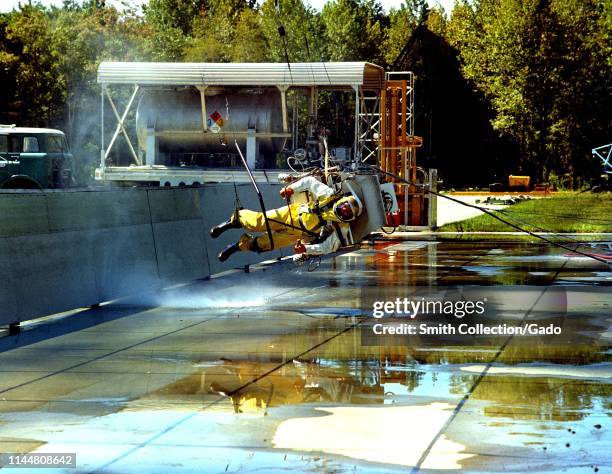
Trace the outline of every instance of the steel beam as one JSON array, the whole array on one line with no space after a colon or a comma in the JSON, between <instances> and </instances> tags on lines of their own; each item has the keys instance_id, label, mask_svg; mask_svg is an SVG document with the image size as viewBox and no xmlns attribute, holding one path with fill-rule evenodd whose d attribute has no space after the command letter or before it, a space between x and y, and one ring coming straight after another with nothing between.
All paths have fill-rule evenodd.
<instances>
[{"instance_id":1,"label":"steel beam","mask_svg":"<svg viewBox=\"0 0 612 474\"><path fill-rule=\"evenodd\" d=\"M126 108L122 116L120 116L112 98L109 90L106 86L104 89L113 111L118 121L117 126L104 157L106 159L109 155L116 140L120 132L122 132L128 144L130 150L135 161L138 165L142 164L133 147L130 139L124 126L124 123L139 90L139 86L136 85Z\"/></svg>"}]
</instances>

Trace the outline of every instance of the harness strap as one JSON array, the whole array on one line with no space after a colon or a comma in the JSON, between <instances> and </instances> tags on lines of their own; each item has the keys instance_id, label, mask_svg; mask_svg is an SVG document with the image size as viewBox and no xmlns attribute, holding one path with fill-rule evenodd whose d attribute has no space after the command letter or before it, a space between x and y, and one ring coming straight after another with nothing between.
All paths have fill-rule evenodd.
<instances>
[{"instance_id":1,"label":"harness strap","mask_svg":"<svg viewBox=\"0 0 612 474\"><path fill-rule=\"evenodd\" d=\"M279 224L284 227L301 231L305 232L313 236L317 235L315 232L307 230L307 229L303 227L299 227L295 225L292 225L282 221L271 218L268 218L268 221L271 222Z\"/></svg>"},{"instance_id":2,"label":"harness strap","mask_svg":"<svg viewBox=\"0 0 612 474\"><path fill-rule=\"evenodd\" d=\"M304 223L302 217L303 213L300 213L298 217L298 221L302 230L307 233L311 234L312 235L316 235L315 231L319 230L322 227L326 225L326 221L319 215L317 214L319 221L314 228L309 230Z\"/></svg>"},{"instance_id":3,"label":"harness strap","mask_svg":"<svg viewBox=\"0 0 612 474\"><path fill-rule=\"evenodd\" d=\"M339 239L342 247L346 247L347 246L347 242L342 233L342 231L339 224L335 222L331 222Z\"/></svg>"}]
</instances>

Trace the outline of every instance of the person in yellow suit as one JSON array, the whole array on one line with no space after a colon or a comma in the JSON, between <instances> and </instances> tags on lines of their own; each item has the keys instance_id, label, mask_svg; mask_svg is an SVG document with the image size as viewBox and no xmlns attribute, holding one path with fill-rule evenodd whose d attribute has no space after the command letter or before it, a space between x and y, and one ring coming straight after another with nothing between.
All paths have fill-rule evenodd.
<instances>
[{"instance_id":1,"label":"person in yellow suit","mask_svg":"<svg viewBox=\"0 0 612 474\"><path fill-rule=\"evenodd\" d=\"M305 204L296 203L266 212L271 231L274 249L294 245L296 254L293 259L297 262L305 261L309 256L331 253L341 247L352 243L349 223L362 214L363 206L358 197L352 194L346 195L338 192L312 176L307 176L281 189L280 196L286 199L297 193L307 192L310 200ZM264 233L255 237L245 232L237 242L225 248L218 256L219 260L224 261L237 251L265 252L272 249L266 225L266 218L262 212L240 209L235 212L228 220L212 228L210 234L215 239L228 229L241 228L249 232Z\"/></svg>"}]
</instances>

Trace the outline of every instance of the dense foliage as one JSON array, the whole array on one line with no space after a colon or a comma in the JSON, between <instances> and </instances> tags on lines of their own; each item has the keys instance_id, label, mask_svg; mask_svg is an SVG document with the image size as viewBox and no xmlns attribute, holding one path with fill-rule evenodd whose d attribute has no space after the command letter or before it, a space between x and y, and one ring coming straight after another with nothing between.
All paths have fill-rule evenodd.
<instances>
[{"instance_id":1,"label":"dense foliage","mask_svg":"<svg viewBox=\"0 0 612 474\"><path fill-rule=\"evenodd\" d=\"M99 91L95 79L97 65L104 60L195 61L340 61L367 60L389 68L410 69L417 73L417 134L425 136L425 146L419 158L425 165L438 167L447 183L463 185L487 184L509 172L530 174L537 180L565 180L575 187L599 174L602 166L590 156L590 148L610 142L612 70L612 2L600 0L459 0L448 15L440 7L428 8L424 0L409 0L399 9L385 12L377 0L331 0L319 13L299 0L150 0L141 12L128 8L121 12L99 0L65 0L62 8L25 4L11 13L0 14L0 123L57 127L65 130L77 156L97 160ZM324 100L338 100L329 94Z\"/></svg>"}]
</instances>

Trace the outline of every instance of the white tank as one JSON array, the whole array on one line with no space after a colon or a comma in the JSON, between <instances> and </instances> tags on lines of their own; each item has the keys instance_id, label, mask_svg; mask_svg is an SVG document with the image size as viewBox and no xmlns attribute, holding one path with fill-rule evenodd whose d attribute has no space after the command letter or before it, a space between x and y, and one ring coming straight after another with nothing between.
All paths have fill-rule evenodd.
<instances>
[{"instance_id":1,"label":"white tank","mask_svg":"<svg viewBox=\"0 0 612 474\"><path fill-rule=\"evenodd\" d=\"M141 96L136 113L137 134L140 147L146 149L147 128L153 127L158 137L160 153L228 153L228 148L221 144L222 136L233 147L234 136L242 149L246 149L246 133L249 128L254 128L257 133L282 133L282 110L280 92L276 88L259 90L216 90L206 91L206 116L209 127L215 123L214 119L220 116L224 122L219 133L203 132L202 120L201 97L197 89L145 91ZM267 138L258 136L259 153L269 159L273 157L284 148L286 138ZM229 106L229 121L227 110Z\"/></svg>"}]
</instances>

